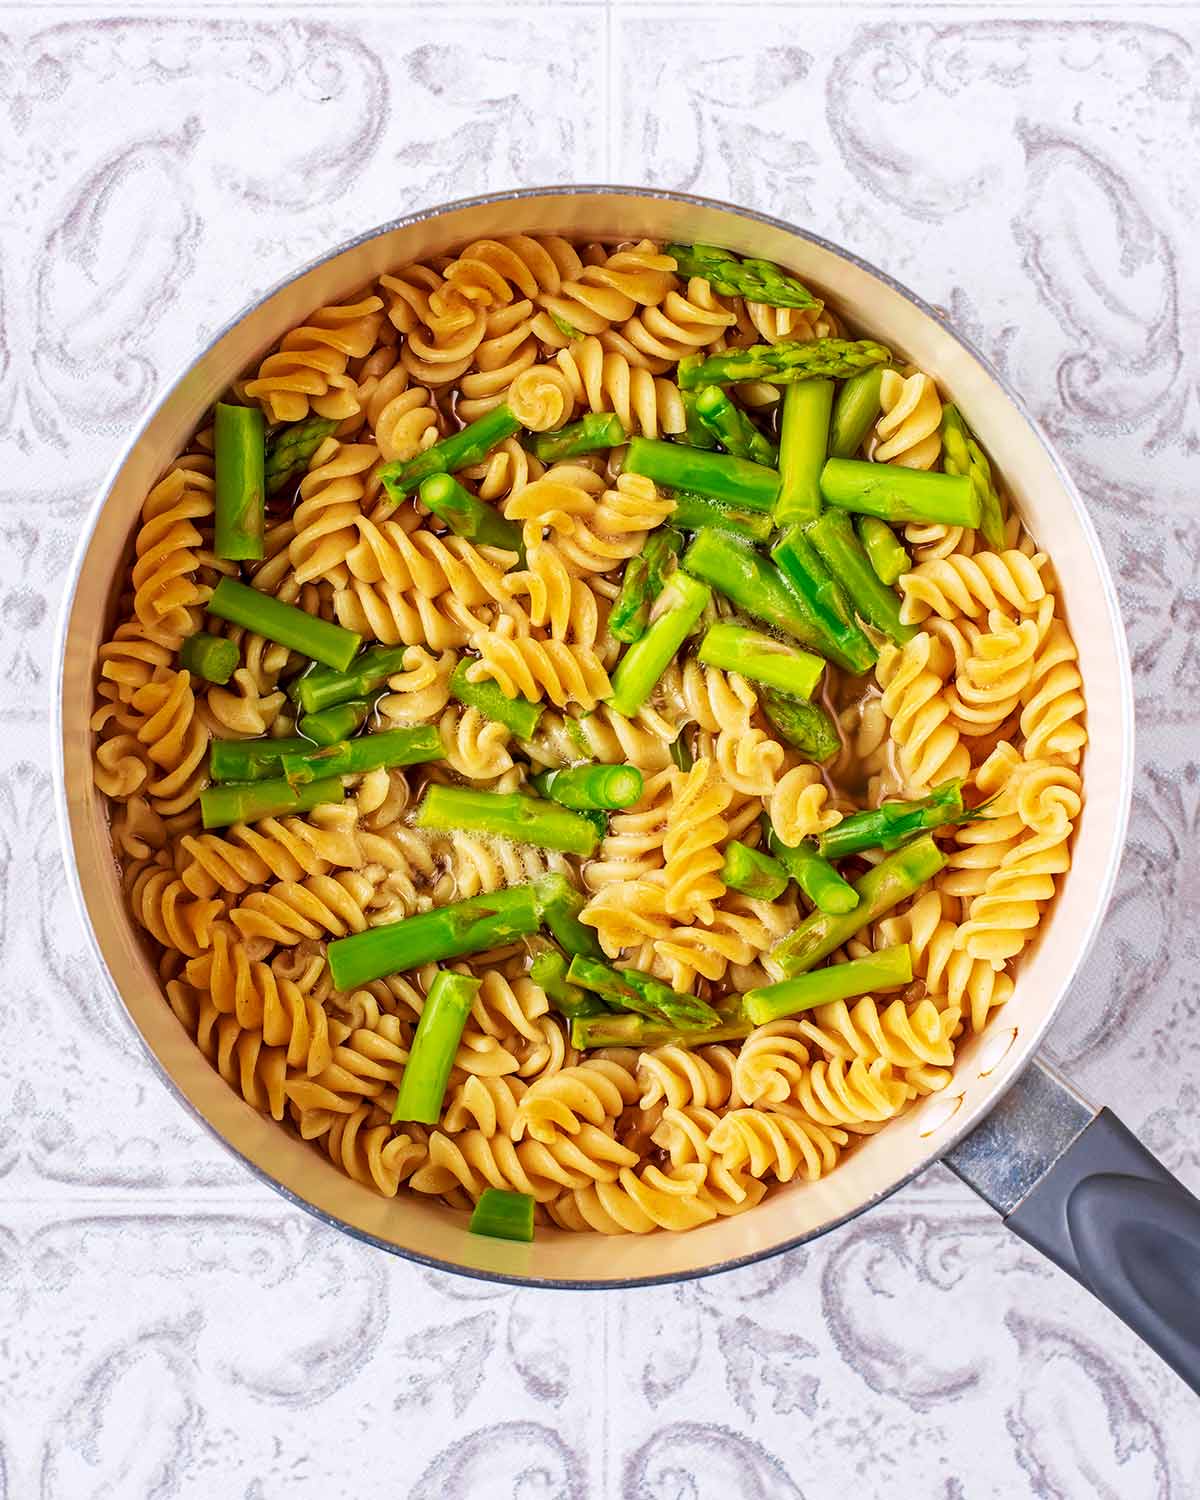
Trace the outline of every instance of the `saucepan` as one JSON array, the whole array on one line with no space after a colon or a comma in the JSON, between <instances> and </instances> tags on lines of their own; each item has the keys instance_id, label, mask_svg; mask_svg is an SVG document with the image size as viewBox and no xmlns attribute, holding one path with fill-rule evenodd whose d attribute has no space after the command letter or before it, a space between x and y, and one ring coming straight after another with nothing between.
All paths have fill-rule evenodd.
<instances>
[{"instance_id":1,"label":"saucepan","mask_svg":"<svg viewBox=\"0 0 1200 1500\"><path fill-rule=\"evenodd\" d=\"M1089 517L1064 467L1016 395L981 355L933 308L862 259L776 218L685 195L616 188L555 188L491 195L410 215L349 242L285 282L239 315L189 366L146 421L99 495L80 542L62 618L57 714L59 812L74 886L97 957L167 1085L247 1166L293 1201L339 1229L423 1264L476 1277L549 1287L628 1287L711 1274L777 1254L868 1210L939 1158L985 1197L1013 1229L1089 1288L1200 1389L1200 1206L1107 1109L1097 1112L1035 1055L1091 944L1113 888L1128 817L1133 765L1133 703L1128 656L1114 585ZM968 413L1034 535L1054 559L1086 689L1090 740L1084 765L1086 802L1076 833L1073 863L1037 943L1022 957L1014 994L985 1030L962 1043L950 1085L862 1144L826 1180L779 1189L749 1214L719 1220L688 1233L610 1238L542 1230L530 1246L467 1235L460 1217L412 1193L387 1201L343 1174L318 1152L245 1104L211 1068L162 999L153 964L125 907L111 850L105 806L92 781L89 718L96 652L111 622L116 587L144 497L220 393L314 307L338 302L385 270L452 250L477 238L518 232L705 242L775 260L792 270L865 329L919 364Z\"/></svg>"}]
</instances>

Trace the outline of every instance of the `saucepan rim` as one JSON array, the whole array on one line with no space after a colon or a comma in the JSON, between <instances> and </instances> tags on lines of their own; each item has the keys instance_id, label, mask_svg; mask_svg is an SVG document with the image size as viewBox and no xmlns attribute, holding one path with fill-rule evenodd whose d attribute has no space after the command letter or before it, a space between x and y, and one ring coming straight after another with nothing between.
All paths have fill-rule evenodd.
<instances>
[{"instance_id":1,"label":"saucepan rim","mask_svg":"<svg viewBox=\"0 0 1200 1500\"><path fill-rule=\"evenodd\" d=\"M56 633L52 717L55 804L69 887L93 957L144 1052L177 1101L249 1171L291 1203L343 1233L421 1266L481 1281L536 1289L623 1290L687 1281L749 1266L795 1249L868 1212L923 1173L976 1126L978 1118L946 1131L922 1160L856 1207L795 1237L728 1260L656 1275L601 1279L524 1276L481 1269L411 1250L357 1227L308 1201L238 1149L188 1098L133 1019L104 958L82 888L68 804L64 733L66 656L70 623L81 574L101 515L119 475L182 380L238 325L287 286L349 251L389 233L469 209L554 197L629 196L715 210L767 226L805 241L871 275L909 303L966 351L1004 392L1039 443L1071 503L1101 581L1107 613L1114 626L1121 715L1119 806L1108 862L1088 924L1055 1004L1018 1044L1030 1061L1095 941L1114 889L1129 824L1134 758L1134 698L1129 654L1115 585L1091 517L1057 451L1019 394L981 351L945 315L899 281L852 251L780 217L713 198L663 189L614 184L557 184L474 195L414 211L357 234L284 276L230 317L164 384L102 482L84 520L62 596ZM1018 1070L995 1086L982 1119L995 1107L1020 1075Z\"/></svg>"}]
</instances>

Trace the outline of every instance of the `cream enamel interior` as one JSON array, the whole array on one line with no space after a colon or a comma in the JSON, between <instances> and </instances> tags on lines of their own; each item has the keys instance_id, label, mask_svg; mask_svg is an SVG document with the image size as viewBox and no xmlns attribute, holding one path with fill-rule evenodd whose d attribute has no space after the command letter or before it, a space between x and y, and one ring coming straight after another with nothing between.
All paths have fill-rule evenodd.
<instances>
[{"instance_id":1,"label":"cream enamel interior","mask_svg":"<svg viewBox=\"0 0 1200 1500\"><path fill-rule=\"evenodd\" d=\"M871 268L784 225L699 200L597 188L510 195L450 207L373 233L297 276L238 319L179 379L150 418L97 503L77 559L76 587L66 602L62 628L59 803L83 910L107 973L148 1049L173 1087L222 1140L284 1193L342 1227L394 1250L474 1275L596 1285L692 1275L765 1254L821 1232L876 1201L918 1171L977 1122L1028 1060L1083 957L1110 893L1124 831L1132 765L1132 699L1126 649L1112 582L1085 511L1045 441L995 375L927 308ZM1022 958L1014 997L985 1034L962 1044L952 1085L863 1143L824 1182L780 1188L752 1212L680 1235L606 1237L541 1231L531 1247L468 1236L465 1217L405 1191L390 1202L348 1179L315 1149L249 1108L215 1073L176 1021L160 993L153 967L122 901L103 801L92 784L90 728L96 653L110 623L111 605L144 497L228 383L318 305L343 300L379 273L477 238L515 232L705 241L779 261L849 314L851 321L929 370L968 416L1062 580L1067 616L1080 652L1091 739L1084 762L1086 805L1077 828L1073 867L1037 942Z\"/></svg>"}]
</instances>

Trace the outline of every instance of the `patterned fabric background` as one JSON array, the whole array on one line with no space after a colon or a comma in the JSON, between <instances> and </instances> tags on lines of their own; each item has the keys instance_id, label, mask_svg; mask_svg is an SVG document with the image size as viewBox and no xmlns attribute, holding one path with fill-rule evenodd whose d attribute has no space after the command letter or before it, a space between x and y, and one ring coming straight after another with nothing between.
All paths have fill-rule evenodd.
<instances>
[{"instance_id":1,"label":"patterned fabric background","mask_svg":"<svg viewBox=\"0 0 1200 1500\"><path fill-rule=\"evenodd\" d=\"M94 8L27 4L0 10L6 206L2 218L0 740L0 1015L0 1500L149 1500L150 1496L306 1500L377 1491L418 1500L824 1500L1191 1497L1200 1494L1200 1433L1194 1400L1121 1326L1015 1240L942 1168L839 1234L765 1266L703 1283L618 1296L515 1292L424 1273L327 1231L252 1181L166 1096L104 993L65 890L47 766L51 643L64 569L96 486L141 410L190 351L252 294L348 234L411 208L511 183L623 180L697 190L774 211L855 248L947 309L1025 394L1074 468L1118 575L1138 678L1139 768L1130 846L1104 935L1052 1036L1052 1054L1091 1095L1111 1103L1191 1185L1200 1189L1200 990L1200 536L1196 149L1199 13L1194 6L1075 8L596 3L512 5L425 5Z\"/></svg>"}]
</instances>

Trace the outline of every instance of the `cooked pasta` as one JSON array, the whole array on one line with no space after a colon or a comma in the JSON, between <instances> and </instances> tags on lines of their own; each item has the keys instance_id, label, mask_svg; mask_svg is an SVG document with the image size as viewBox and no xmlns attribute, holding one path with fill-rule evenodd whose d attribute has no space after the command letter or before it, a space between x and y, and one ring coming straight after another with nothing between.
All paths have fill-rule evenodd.
<instances>
[{"instance_id":1,"label":"cooked pasta","mask_svg":"<svg viewBox=\"0 0 1200 1500\"><path fill-rule=\"evenodd\" d=\"M240 379L145 498L96 669L94 776L106 799L126 903L156 965L172 1012L228 1086L368 1192L422 1195L436 1212L464 1215L492 1187L530 1195L540 1232L637 1233L691 1230L817 1181L920 1099L949 1085L960 1049L1012 998L1023 960L1070 863L1087 737L1084 684L1053 566L1008 504L1003 531L911 519L890 637L861 615L848 572L813 578L803 626L743 582L703 588L684 533L726 504L687 458L693 443L770 458L782 385L765 377L831 355L841 316L825 306L783 307L722 291L653 241L595 244L514 232L389 270L361 292L312 312ZM830 965L906 944L912 983L804 1008L752 1027L740 997L791 975L780 946L810 914L812 850L825 849L848 881L892 854L891 840L842 854L853 814L936 791L964 798L935 833L943 867L885 910L846 915ZM896 487L944 484L939 379L896 358L882 372L878 418L866 426L857 468L890 464ZM415 918L448 922L450 957L337 988L338 945ZM257 451L309 457L244 500L263 527L245 562L229 544L228 423ZM310 659L268 606L233 624L221 599L238 583L252 601L279 600L306 641L337 625L363 638L346 675ZM466 999L441 1048L440 1094L428 1109L407 1098L448 986ZM826 660L805 708L777 685L795 634ZM698 360L735 407L689 404ZM682 477L675 486L647 477L646 451ZM499 920L515 897L544 924ZM230 669L209 671L201 631ZM477 920L494 942L462 936Z\"/></svg>"}]
</instances>

